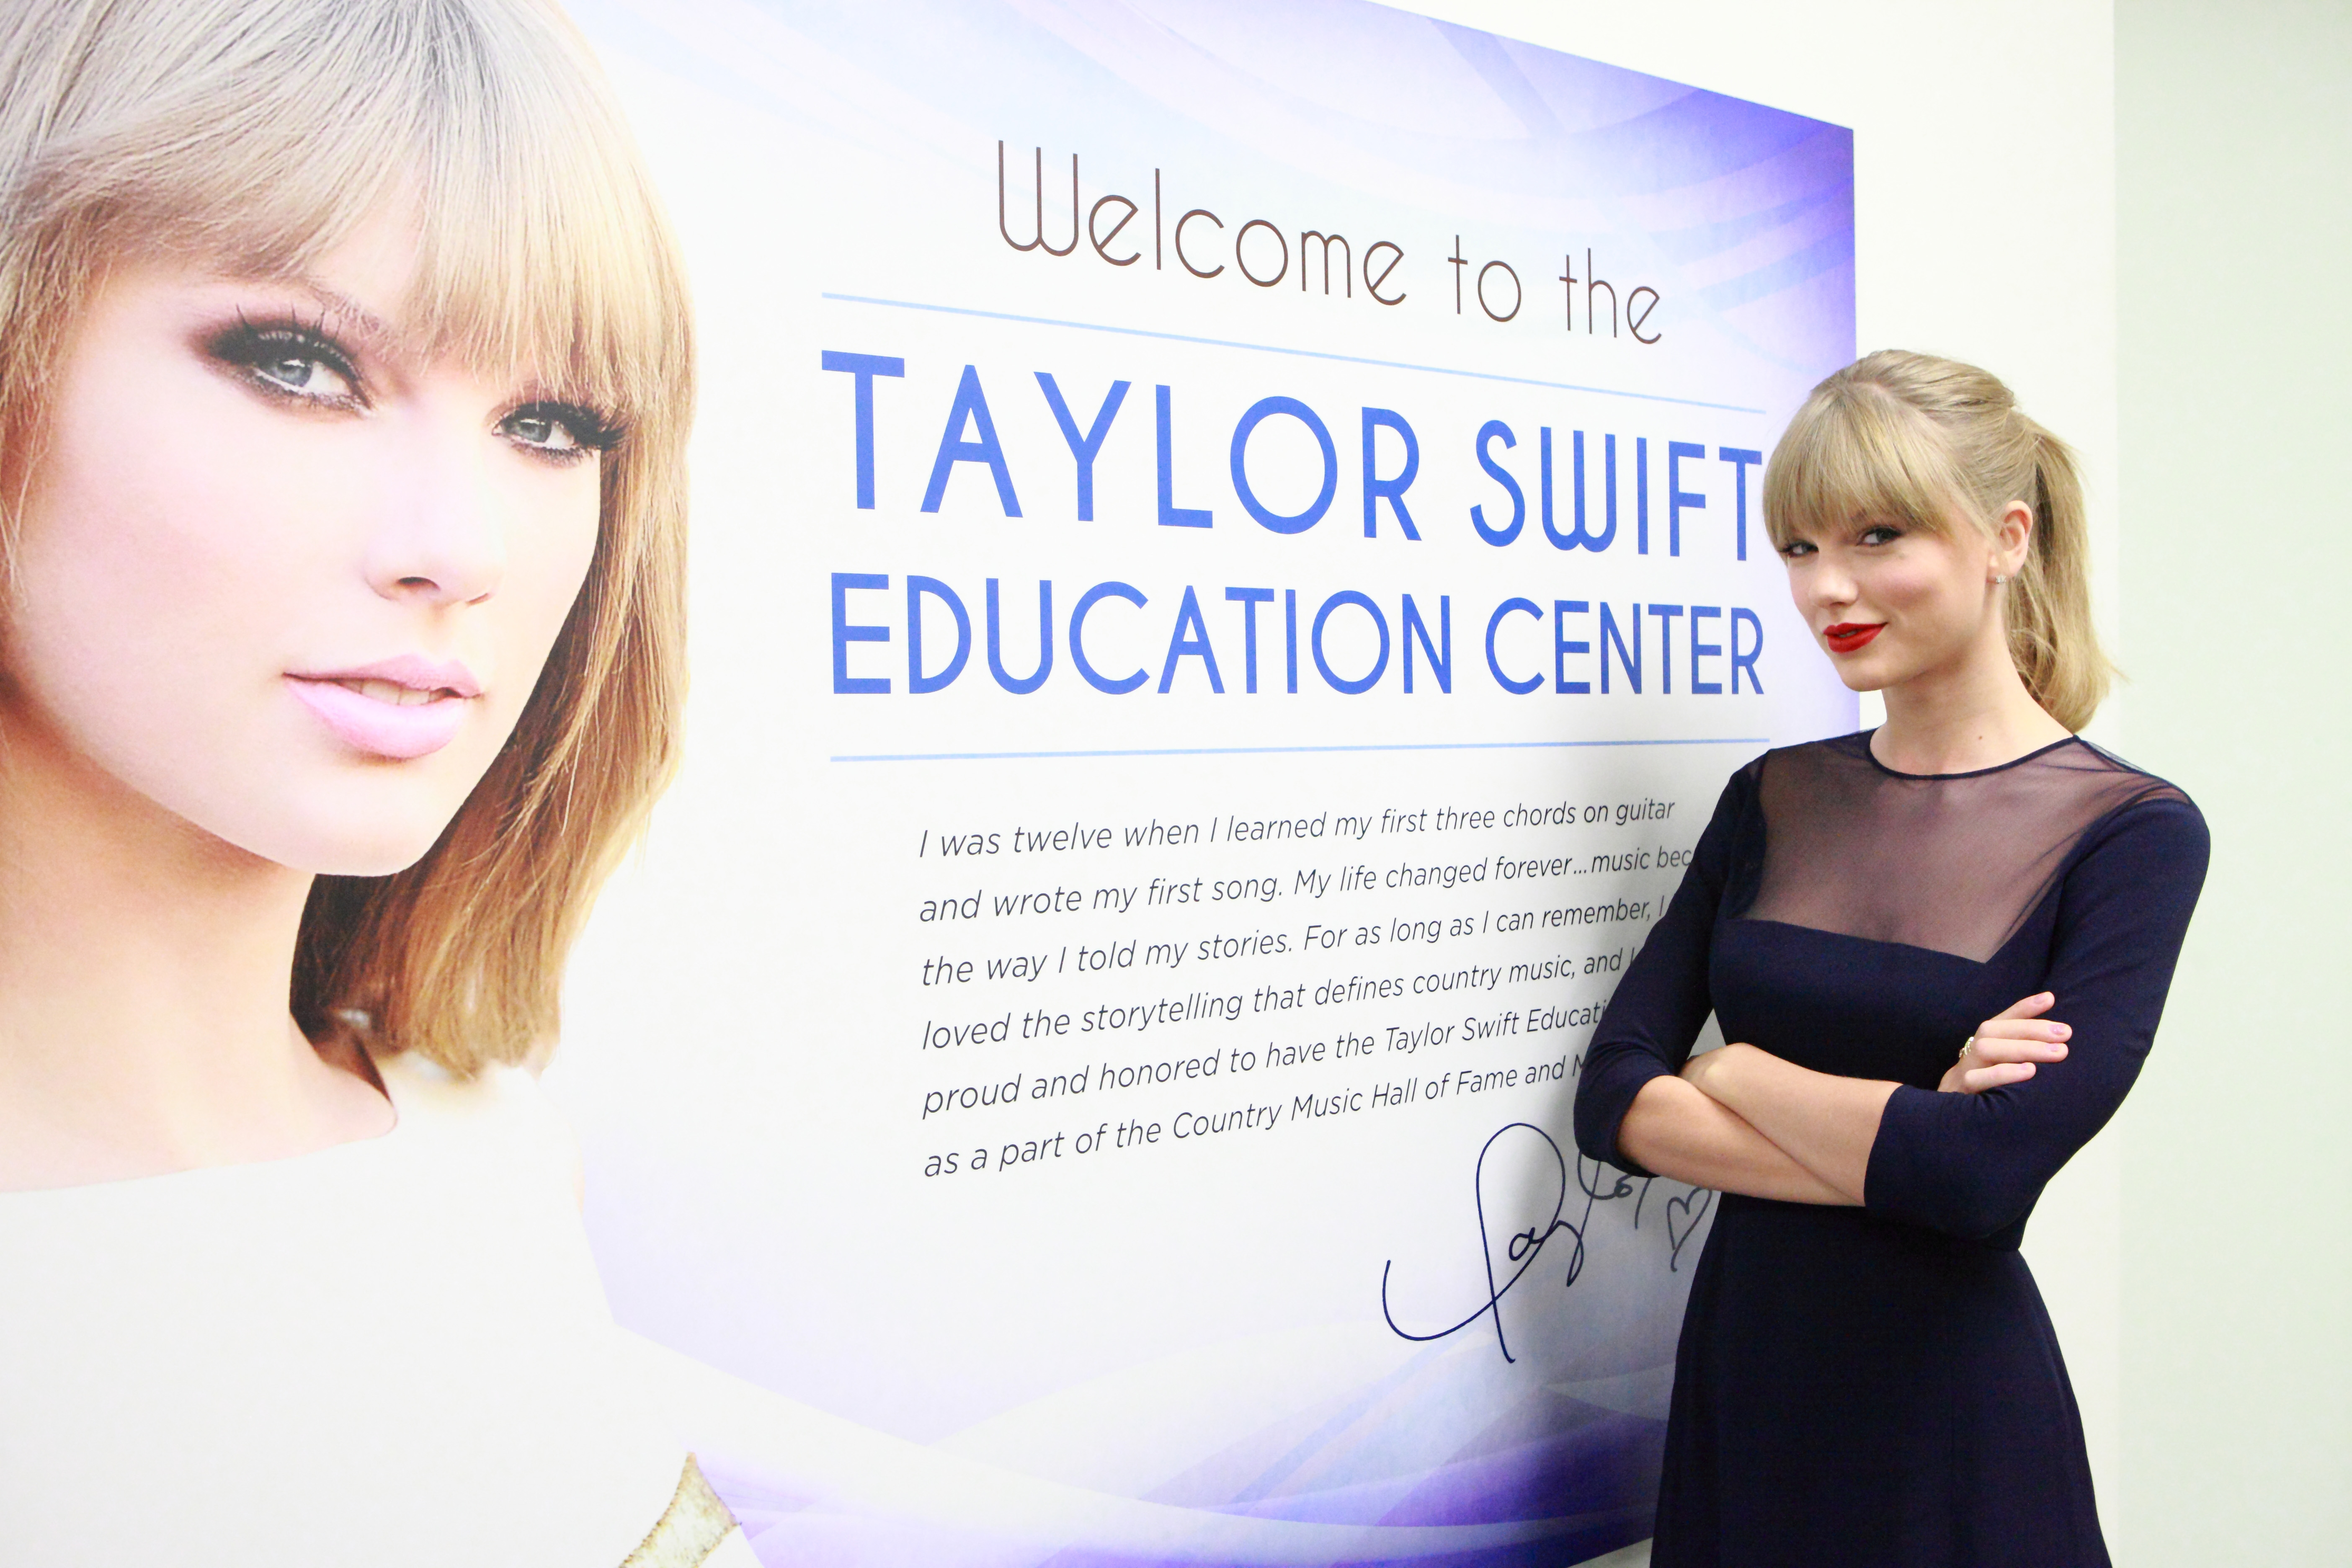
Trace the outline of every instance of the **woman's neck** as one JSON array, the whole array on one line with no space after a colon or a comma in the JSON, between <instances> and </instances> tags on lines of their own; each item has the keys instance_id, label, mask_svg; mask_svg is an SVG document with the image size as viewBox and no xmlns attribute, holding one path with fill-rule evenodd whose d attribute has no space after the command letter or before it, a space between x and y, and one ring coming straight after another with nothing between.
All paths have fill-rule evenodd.
<instances>
[{"instance_id":1,"label":"woman's neck","mask_svg":"<svg viewBox=\"0 0 2352 1568\"><path fill-rule=\"evenodd\" d=\"M15 724L0 731L0 1191L81 1184L196 1167L286 1157L388 1131L392 1110L373 1088L322 1060L293 1024L289 1008L292 956L310 877L251 856L197 829L44 736Z\"/></svg>"},{"instance_id":2,"label":"woman's neck","mask_svg":"<svg viewBox=\"0 0 2352 1568\"><path fill-rule=\"evenodd\" d=\"M1962 773L2000 766L2065 738L2070 732L2036 702L2019 676L1998 626L1958 660L1884 689L1887 721L1872 737L1872 752L1885 765L1898 772L1926 774Z\"/></svg>"}]
</instances>

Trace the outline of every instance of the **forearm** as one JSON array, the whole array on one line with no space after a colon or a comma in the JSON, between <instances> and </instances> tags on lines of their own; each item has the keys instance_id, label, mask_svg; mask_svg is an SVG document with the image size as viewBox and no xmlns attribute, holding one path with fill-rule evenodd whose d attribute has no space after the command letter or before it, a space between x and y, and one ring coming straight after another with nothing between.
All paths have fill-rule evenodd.
<instances>
[{"instance_id":1,"label":"forearm","mask_svg":"<svg viewBox=\"0 0 2352 1568\"><path fill-rule=\"evenodd\" d=\"M1659 1077L1643 1085L1620 1123L1616 1142L1625 1156L1650 1171L1704 1188L1782 1201L1847 1205L1859 1202L1822 1179L1733 1110L1679 1078Z\"/></svg>"},{"instance_id":2,"label":"forearm","mask_svg":"<svg viewBox=\"0 0 2352 1568\"><path fill-rule=\"evenodd\" d=\"M1870 1159L1886 1103L1898 1086L1890 1081L1853 1079L1805 1069L1752 1046L1733 1045L1692 1059L1682 1077L1707 1098L1736 1114L1759 1134L1853 1204L1863 1204Z\"/></svg>"}]
</instances>

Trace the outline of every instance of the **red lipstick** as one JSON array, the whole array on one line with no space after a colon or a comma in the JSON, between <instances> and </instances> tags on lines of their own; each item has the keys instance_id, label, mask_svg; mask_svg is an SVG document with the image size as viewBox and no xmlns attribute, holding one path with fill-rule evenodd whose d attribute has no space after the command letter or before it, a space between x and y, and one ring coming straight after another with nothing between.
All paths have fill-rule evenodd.
<instances>
[{"instance_id":1,"label":"red lipstick","mask_svg":"<svg viewBox=\"0 0 2352 1568\"><path fill-rule=\"evenodd\" d=\"M1832 652L1842 655L1853 653L1867 646L1885 627L1885 623L1842 623L1826 627L1822 636Z\"/></svg>"}]
</instances>

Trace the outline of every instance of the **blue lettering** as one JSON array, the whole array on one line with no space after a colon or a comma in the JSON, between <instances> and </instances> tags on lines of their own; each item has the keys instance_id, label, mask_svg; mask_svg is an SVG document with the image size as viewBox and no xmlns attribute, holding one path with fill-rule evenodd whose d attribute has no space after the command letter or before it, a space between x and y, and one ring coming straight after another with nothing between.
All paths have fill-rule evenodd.
<instances>
[{"instance_id":1,"label":"blue lettering","mask_svg":"<svg viewBox=\"0 0 2352 1568\"><path fill-rule=\"evenodd\" d=\"M1337 475L1336 447L1326 426L1309 407L1297 399L1272 395L1253 405L1237 423L1230 447L1230 473L1236 495L1250 516L1266 530L1281 534L1296 534L1313 527L1327 511L1336 493ZM1286 515L1273 512L1257 500L1248 482L1245 466L1246 444L1259 423L1276 414L1288 415L1303 423L1318 444L1323 460L1323 478L1318 494L1301 513Z\"/></svg>"},{"instance_id":2,"label":"blue lettering","mask_svg":"<svg viewBox=\"0 0 2352 1568\"><path fill-rule=\"evenodd\" d=\"M1680 516L1684 510L1704 510L1707 501L1703 494L1684 491L1680 487L1679 463L1686 459L1703 459L1706 453L1703 444L1670 440L1668 447L1669 554L1678 556L1680 548Z\"/></svg>"},{"instance_id":3,"label":"blue lettering","mask_svg":"<svg viewBox=\"0 0 2352 1568\"><path fill-rule=\"evenodd\" d=\"M886 694L892 689L887 678L853 677L848 672L848 645L857 641L887 642L891 635L887 626L854 625L847 620L846 593L860 590L887 590L891 579L886 574L843 573L831 574L831 592L834 689L835 694Z\"/></svg>"},{"instance_id":4,"label":"blue lettering","mask_svg":"<svg viewBox=\"0 0 2352 1568\"><path fill-rule=\"evenodd\" d=\"M1499 686L1514 694L1527 695L1542 684L1540 673L1518 681L1505 674L1498 661L1496 646L1497 632L1507 614L1523 613L1540 621L1543 613L1535 603L1523 597L1513 597L1500 604L1491 616L1486 632L1485 647L1489 669Z\"/></svg>"},{"instance_id":5,"label":"blue lettering","mask_svg":"<svg viewBox=\"0 0 2352 1568\"><path fill-rule=\"evenodd\" d=\"M875 481L873 383L875 376L903 377L906 366L903 358L822 351L821 368L826 372L848 373L854 376L856 506L862 510L875 509Z\"/></svg>"},{"instance_id":6,"label":"blue lettering","mask_svg":"<svg viewBox=\"0 0 2352 1568\"><path fill-rule=\"evenodd\" d=\"M1364 407L1361 412L1361 470L1363 495L1363 526L1365 538L1376 537L1377 501L1385 498L1392 508L1399 524L1407 540L1417 541L1421 538L1405 505L1404 493L1417 476L1419 458L1417 437L1402 416L1388 409ZM1376 432L1382 427L1395 431L1404 442L1403 464L1399 474L1385 479L1377 477Z\"/></svg>"},{"instance_id":7,"label":"blue lettering","mask_svg":"<svg viewBox=\"0 0 2352 1568\"><path fill-rule=\"evenodd\" d=\"M1706 618L1721 618L1723 614L1721 607L1693 605L1690 608L1690 689L1695 694L1721 694L1724 690L1722 682L1703 680L1700 661L1703 657L1720 657L1724 651L1721 645L1701 642L1699 622Z\"/></svg>"},{"instance_id":8,"label":"blue lettering","mask_svg":"<svg viewBox=\"0 0 2352 1568\"><path fill-rule=\"evenodd\" d=\"M1521 531L1527 514L1525 495L1517 481L1491 453L1491 443L1498 437L1507 449L1516 446L1515 437L1507 426L1500 420L1490 420L1481 426L1475 447L1479 466L1507 492L1512 503L1512 518L1507 526L1498 529L1488 526L1481 505L1473 505L1470 514L1475 531L1488 544L1500 547L1513 542Z\"/></svg>"},{"instance_id":9,"label":"blue lettering","mask_svg":"<svg viewBox=\"0 0 2352 1568\"><path fill-rule=\"evenodd\" d=\"M1377 605L1368 595L1354 590L1342 590L1328 598L1316 615L1311 629L1311 652L1316 668L1328 685L1346 695L1359 695L1370 689L1383 673L1390 656L1390 636L1387 622ZM1327 622L1337 609L1349 605L1360 607L1370 616L1379 637L1379 653L1369 673L1358 679L1344 679L1333 672L1324 655L1323 639Z\"/></svg>"},{"instance_id":10,"label":"blue lettering","mask_svg":"<svg viewBox=\"0 0 2352 1568\"><path fill-rule=\"evenodd\" d=\"M1257 640L1255 613L1258 605L1272 602L1275 591L1265 588L1227 587L1224 592L1224 599L1243 604L1244 622L1245 693L1255 694L1257 690Z\"/></svg>"},{"instance_id":11,"label":"blue lettering","mask_svg":"<svg viewBox=\"0 0 2352 1568\"><path fill-rule=\"evenodd\" d=\"M1160 526L1206 528L1213 526L1213 512L1208 509L1178 508L1173 501L1172 458L1172 421L1171 388L1164 384L1155 386L1157 508Z\"/></svg>"},{"instance_id":12,"label":"blue lettering","mask_svg":"<svg viewBox=\"0 0 2352 1568\"><path fill-rule=\"evenodd\" d=\"M1555 668L1554 691L1562 694L1589 694L1592 689L1590 680L1570 680L1565 674L1565 658L1570 654L1590 656L1591 646L1590 640L1570 640L1565 636L1564 619L1570 615L1589 615L1591 609L1588 601L1556 600L1553 605Z\"/></svg>"},{"instance_id":13,"label":"blue lettering","mask_svg":"<svg viewBox=\"0 0 2352 1568\"><path fill-rule=\"evenodd\" d=\"M1039 662L1034 674L1017 679L1007 672L1002 659L1000 635L999 581L992 577L985 582L986 651L991 671L1001 687L1015 695L1028 695L1040 688L1050 673L1054 659L1052 584L1048 579L1039 581Z\"/></svg>"},{"instance_id":14,"label":"blue lettering","mask_svg":"<svg viewBox=\"0 0 2352 1568\"><path fill-rule=\"evenodd\" d=\"M1082 521L1094 520L1093 473L1095 461L1130 384L1123 380L1114 381L1087 430L1082 436L1052 374L1039 371L1035 374L1076 463L1076 518Z\"/></svg>"},{"instance_id":15,"label":"blue lettering","mask_svg":"<svg viewBox=\"0 0 2352 1568\"><path fill-rule=\"evenodd\" d=\"M961 674L967 662L972 641L970 617L959 596L944 583L927 576L909 574L907 579L907 647L908 664L908 692L920 695L945 689ZM950 609L957 629L956 649L943 668L936 674L926 674L923 668L923 600L927 597L937 598Z\"/></svg>"},{"instance_id":16,"label":"blue lettering","mask_svg":"<svg viewBox=\"0 0 2352 1568\"><path fill-rule=\"evenodd\" d=\"M920 509L926 514L939 511L950 476L958 462L983 463L991 471L1003 513L1010 518L1022 516L1005 459L974 366L967 364L963 369ZM968 437L962 433L969 425L977 434Z\"/></svg>"},{"instance_id":17,"label":"blue lettering","mask_svg":"<svg viewBox=\"0 0 2352 1568\"><path fill-rule=\"evenodd\" d=\"M1186 585L1158 687L1159 694L1167 694L1171 689L1181 658L1189 656L1201 658L1213 692L1221 696L1224 689L1194 589Z\"/></svg>"},{"instance_id":18,"label":"blue lettering","mask_svg":"<svg viewBox=\"0 0 2352 1568\"><path fill-rule=\"evenodd\" d=\"M1108 597L1118 597L1139 608L1147 605L1146 595L1129 584L1114 581L1098 584L1087 590L1074 605L1069 624L1067 642L1072 660L1088 684L1108 694L1122 694L1133 690L1148 679L1148 671L1141 668L1126 677L1115 679L1102 676L1088 660L1083 646L1083 627L1087 616L1097 604Z\"/></svg>"}]
</instances>

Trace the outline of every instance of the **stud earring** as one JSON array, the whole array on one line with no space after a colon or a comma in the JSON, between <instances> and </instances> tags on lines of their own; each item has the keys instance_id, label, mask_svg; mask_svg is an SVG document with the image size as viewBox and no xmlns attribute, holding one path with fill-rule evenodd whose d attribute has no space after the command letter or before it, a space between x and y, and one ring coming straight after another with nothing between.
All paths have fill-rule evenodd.
<instances>
[{"instance_id":1,"label":"stud earring","mask_svg":"<svg viewBox=\"0 0 2352 1568\"><path fill-rule=\"evenodd\" d=\"M2004 575L1996 574L1991 580L1992 586L2003 586L2009 579Z\"/></svg>"}]
</instances>

